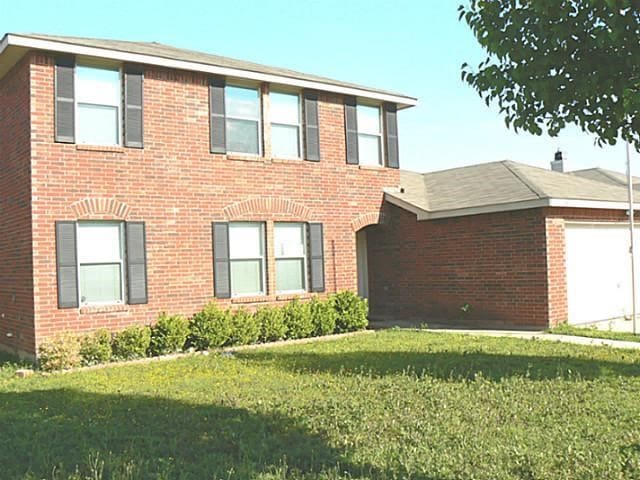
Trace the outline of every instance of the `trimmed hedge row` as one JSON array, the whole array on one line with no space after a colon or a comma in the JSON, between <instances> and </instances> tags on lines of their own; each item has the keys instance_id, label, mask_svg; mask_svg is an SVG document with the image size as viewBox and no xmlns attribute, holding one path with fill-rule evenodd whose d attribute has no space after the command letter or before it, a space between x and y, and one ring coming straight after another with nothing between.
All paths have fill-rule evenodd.
<instances>
[{"instance_id":1,"label":"trimmed hedge row","mask_svg":"<svg viewBox=\"0 0 640 480\"><path fill-rule=\"evenodd\" d=\"M322 300L316 297L304 303L296 299L281 307L268 306L259 308L254 312L241 308L234 311L222 309L212 302L188 320L179 315L160 314L155 324L151 326L132 326L114 334L106 330L99 330L86 336L66 334L53 338L39 347L39 365L42 370L51 371L104 363L114 360L128 360L177 353L188 349L203 350L232 346L271 342L286 339L296 339L361 330L367 327L368 306L366 301L348 290L330 296Z\"/></svg>"}]
</instances>

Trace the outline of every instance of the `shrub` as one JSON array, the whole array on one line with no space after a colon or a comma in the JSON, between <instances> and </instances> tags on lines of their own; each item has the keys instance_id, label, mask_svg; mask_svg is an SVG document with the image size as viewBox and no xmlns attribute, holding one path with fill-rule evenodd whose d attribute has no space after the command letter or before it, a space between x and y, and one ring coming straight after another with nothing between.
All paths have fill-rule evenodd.
<instances>
[{"instance_id":1,"label":"shrub","mask_svg":"<svg viewBox=\"0 0 640 480\"><path fill-rule=\"evenodd\" d=\"M38 357L40 368L46 371L51 371L69 369L79 366L81 361L80 350L80 341L78 337L74 335L67 334L55 337L40 345L38 351Z\"/></svg>"},{"instance_id":2,"label":"shrub","mask_svg":"<svg viewBox=\"0 0 640 480\"><path fill-rule=\"evenodd\" d=\"M253 314L241 307L232 314L231 331L227 345L246 345L255 343L258 341L260 334L260 327Z\"/></svg>"},{"instance_id":3,"label":"shrub","mask_svg":"<svg viewBox=\"0 0 640 480\"><path fill-rule=\"evenodd\" d=\"M296 298L294 300L282 308L284 318L284 322L287 328L287 338L294 339L305 338L310 337L314 329L313 323L312 323L308 304L300 303Z\"/></svg>"},{"instance_id":4,"label":"shrub","mask_svg":"<svg viewBox=\"0 0 640 480\"><path fill-rule=\"evenodd\" d=\"M182 316L178 315L168 315L165 313L161 313L157 321L151 328L151 336L149 350L150 355L163 355L178 352L184 348L189 332L188 324Z\"/></svg>"},{"instance_id":5,"label":"shrub","mask_svg":"<svg viewBox=\"0 0 640 480\"><path fill-rule=\"evenodd\" d=\"M232 319L231 313L227 310L222 310L214 303L210 303L201 311L195 314L189 323L189 334L188 341L189 345L194 347L198 350L206 350L210 348L217 348L222 346L227 343L231 335Z\"/></svg>"},{"instance_id":6,"label":"shrub","mask_svg":"<svg viewBox=\"0 0 640 480\"><path fill-rule=\"evenodd\" d=\"M111 334L108 330L102 329L94 332L82 338L80 345L80 353L83 365L92 365L109 362L112 357Z\"/></svg>"},{"instance_id":7,"label":"shrub","mask_svg":"<svg viewBox=\"0 0 640 480\"><path fill-rule=\"evenodd\" d=\"M316 336L328 335L334 332L336 328L336 322L338 314L334 307L332 297L322 301L315 296L309 304L310 315L313 326L313 335Z\"/></svg>"},{"instance_id":8,"label":"shrub","mask_svg":"<svg viewBox=\"0 0 640 480\"><path fill-rule=\"evenodd\" d=\"M349 291L343 291L332 296L333 305L337 313L336 326L336 332L340 333L361 330L366 328L368 324L368 305L366 300L359 297L354 293Z\"/></svg>"},{"instance_id":9,"label":"shrub","mask_svg":"<svg viewBox=\"0 0 640 480\"><path fill-rule=\"evenodd\" d=\"M258 309L254 315L256 322L260 328L260 335L259 340L263 342L268 342L280 340L285 338L287 333L287 327L284 321L284 317L282 308L274 307L264 307L259 309Z\"/></svg>"},{"instance_id":10,"label":"shrub","mask_svg":"<svg viewBox=\"0 0 640 480\"><path fill-rule=\"evenodd\" d=\"M151 329L147 326L131 326L115 334L113 339L112 346L114 357L122 360L126 360L146 357L149 348L151 336Z\"/></svg>"}]
</instances>

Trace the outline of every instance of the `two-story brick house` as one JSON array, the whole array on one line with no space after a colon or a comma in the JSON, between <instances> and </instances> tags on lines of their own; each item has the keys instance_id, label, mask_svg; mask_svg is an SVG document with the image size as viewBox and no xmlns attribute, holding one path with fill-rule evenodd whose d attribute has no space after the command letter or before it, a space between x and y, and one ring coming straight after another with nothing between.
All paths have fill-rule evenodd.
<instances>
[{"instance_id":1,"label":"two-story brick house","mask_svg":"<svg viewBox=\"0 0 640 480\"><path fill-rule=\"evenodd\" d=\"M135 323L151 323L161 311L191 315L214 297L224 306L281 301L314 293L357 288L356 231L379 221L385 188L398 186L397 111L415 105L415 98L309 75L151 43L126 42L34 35L6 35L0 44L0 279L0 346L32 356L43 339L62 332L80 332L102 327L117 329Z\"/></svg>"}]
</instances>

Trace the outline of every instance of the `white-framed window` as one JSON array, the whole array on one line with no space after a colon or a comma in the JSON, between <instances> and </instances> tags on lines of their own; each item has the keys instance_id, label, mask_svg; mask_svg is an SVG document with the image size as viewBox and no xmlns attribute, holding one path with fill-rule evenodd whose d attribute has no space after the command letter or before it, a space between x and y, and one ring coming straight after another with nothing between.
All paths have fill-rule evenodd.
<instances>
[{"instance_id":1,"label":"white-framed window","mask_svg":"<svg viewBox=\"0 0 640 480\"><path fill-rule=\"evenodd\" d=\"M235 297L265 295L265 274L266 270L265 259L265 225L261 222L231 222L229 226L229 250L231 295Z\"/></svg>"},{"instance_id":2,"label":"white-framed window","mask_svg":"<svg viewBox=\"0 0 640 480\"><path fill-rule=\"evenodd\" d=\"M225 86L225 93L226 138L227 152L236 153L260 155L261 151L261 125L260 102L260 93L258 88L254 88L234 86Z\"/></svg>"},{"instance_id":3,"label":"white-framed window","mask_svg":"<svg viewBox=\"0 0 640 480\"><path fill-rule=\"evenodd\" d=\"M124 302L124 293L125 289L124 278L124 226L122 222L97 221L87 221L77 223L77 245L79 289L80 305L118 304Z\"/></svg>"},{"instance_id":4,"label":"white-framed window","mask_svg":"<svg viewBox=\"0 0 640 480\"><path fill-rule=\"evenodd\" d=\"M274 227L274 237L276 272L276 289L277 293L288 293L303 292L307 290L307 268L306 223L275 222Z\"/></svg>"},{"instance_id":5,"label":"white-framed window","mask_svg":"<svg viewBox=\"0 0 640 480\"><path fill-rule=\"evenodd\" d=\"M122 83L120 70L77 65L75 70L76 102L75 106L76 114L76 143L83 144L106 146L121 146L121 110L122 98L121 87Z\"/></svg>"},{"instance_id":6,"label":"white-framed window","mask_svg":"<svg viewBox=\"0 0 640 480\"><path fill-rule=\"evenodd\" d=\"M275 92L272 91L269 95L270 103L271 139L273 156L281 158L301 158L300 146L301 141L301 108L300 95L294 94Z\"/></svg>"},{"instance_id":7,"label":"white-framed window","mask_svg":"<svg viewBox=\"0 0 640 480\"><path fill-rule=\"evenodd\" d=\"M359 165L381 166L383 157L382 152L382 131L381 112L380 107L357 104L357 111L358 149Z\"/></svg>"}]
</instances>

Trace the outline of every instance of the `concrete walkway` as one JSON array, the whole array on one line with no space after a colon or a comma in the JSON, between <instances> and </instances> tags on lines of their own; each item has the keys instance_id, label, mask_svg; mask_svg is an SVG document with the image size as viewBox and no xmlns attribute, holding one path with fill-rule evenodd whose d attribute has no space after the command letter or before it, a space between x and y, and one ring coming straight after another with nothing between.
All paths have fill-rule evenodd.
<instances>
[{"instance_id":1,"label":"concrete walkway","mask_svg":"<svg viewBox=\"0 0 640 480\"><path fill-rule=\"evenodd\" d=\"M594 338L577 336L552 334L546 333L542 331L525 331L491 330L459 329L437 328L426 330L435 333L440 332L481 336L502 337L518 338L523 339L532 339L546 341L577 344L577 345L596 346L606 346L614 348L631 349L640 350L640 342L624 341Z\"/></svg>"}]
</instances>

